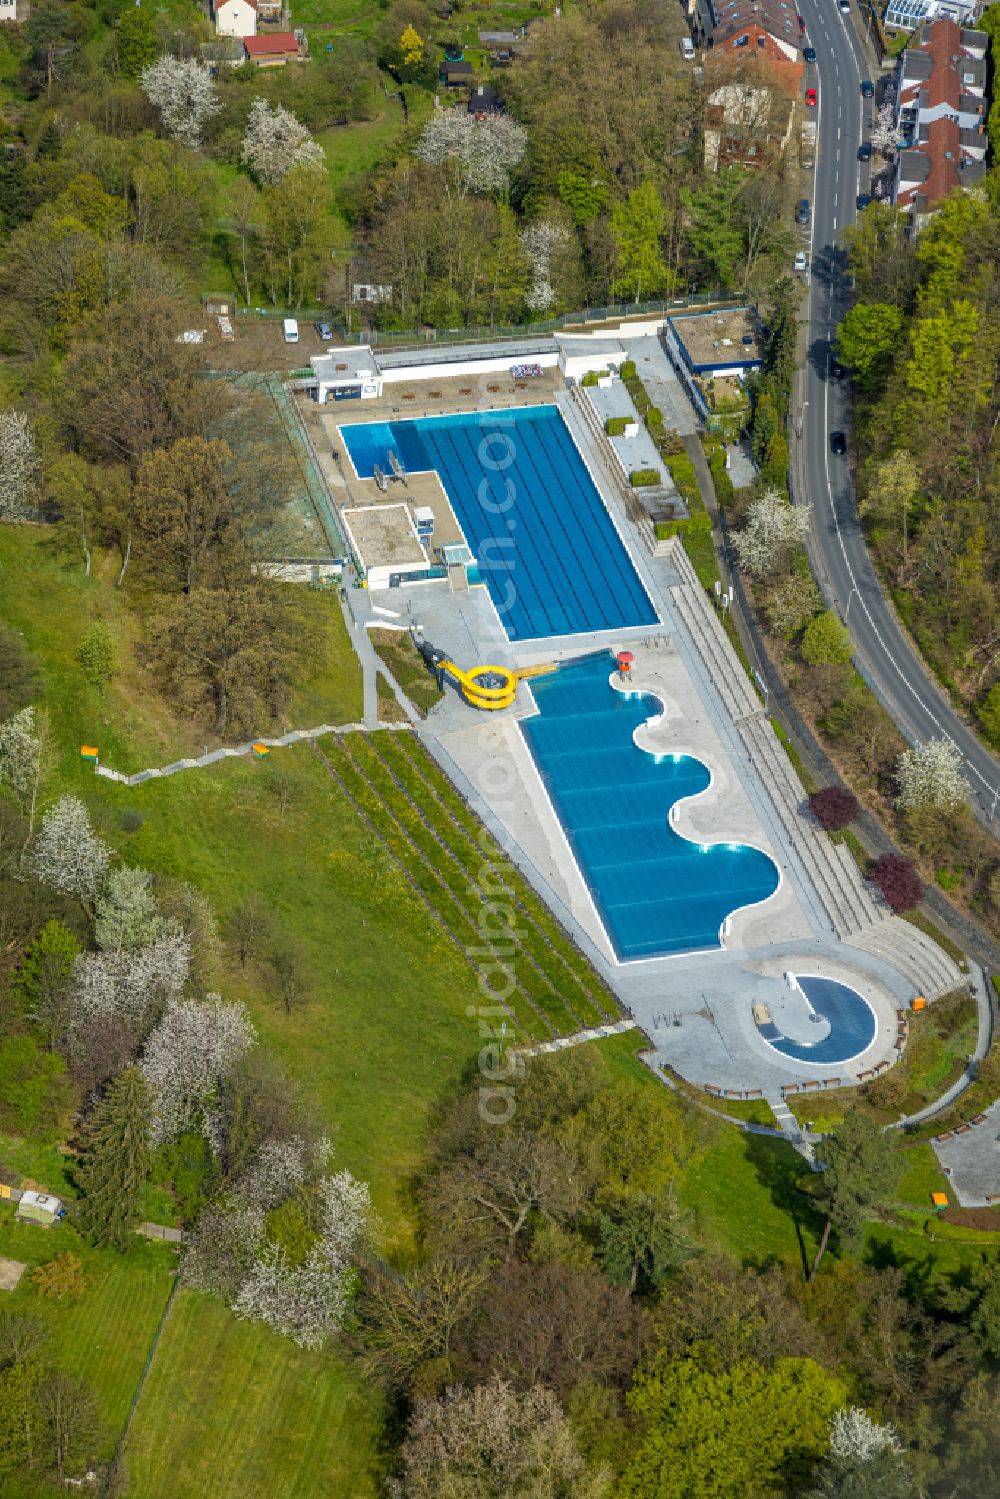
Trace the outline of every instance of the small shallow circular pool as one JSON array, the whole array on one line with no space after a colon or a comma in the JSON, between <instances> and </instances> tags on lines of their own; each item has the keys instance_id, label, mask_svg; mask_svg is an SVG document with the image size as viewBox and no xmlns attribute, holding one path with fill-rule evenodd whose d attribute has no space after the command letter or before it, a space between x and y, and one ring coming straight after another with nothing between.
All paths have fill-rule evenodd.
<instances>
[{"instance_id":1,"label":"small shallow circular pool","mask_svg":"<svg viewBox=\"0 0 1000 1499\"><path fill-rule=\"evenodd\" d=\"M830 1029L822 1038L813 1043L793 1040L785 1036L771 1020L756 1023L759 1032L771 1047L785 1056L804 1063L823 1065L842 1062L855 1058L870 1047L877 1033L877 1020L873 1008L860 993L839 981L820 976L789 974L788 978L794 988L799 990L816 1025L826 1021Z\"/></svg>"}]
</instances>

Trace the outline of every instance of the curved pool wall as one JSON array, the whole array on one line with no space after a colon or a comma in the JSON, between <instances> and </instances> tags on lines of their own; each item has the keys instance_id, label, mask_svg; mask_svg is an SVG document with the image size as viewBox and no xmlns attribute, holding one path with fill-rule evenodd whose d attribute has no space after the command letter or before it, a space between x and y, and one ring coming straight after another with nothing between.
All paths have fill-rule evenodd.
<instances>
[{"instance_id":1,"label":"curved pool wall","mask_svg":"<svg viewBox=\"0 0 1000 1499\"><path fill-rule=\"evenodd\" d=\"M812 1044L794 1041L784 1036L773 1022L758 1024L758 1030L771 1047L786 1057L800 1062L821 1065L845 1062L859 1056L871 1046L877 1034L877 1018L871 1005L860 993L841 982L818 975L790 974L790 978L801 992L811 1012L829 1025L829 1030L823 1038Z\"/></svg>"},{"instance_id":2,"label":"curved pool wall","mask_svg":"<svg viewBox=\"0 0 1000 1499\"><path fill-rule=\"evenodd\" d=\"M490 413L470 413L339 426L340 434L358 478L372 478L376 464L388 472L388 453L393 450L409 473L436 471L509 639L518 640L637 627L658 623L657 613L557 406L543 405Z\"/></svg>"},{"instance_id":3,"label":"curved pool wall","mask_svg":"<svg viewBox=\"0 0 1000 1499\"><path fill-rule=\"evenodd\" d=\"M619 961L632 961L721 946L721 929L735 911L767 899L779 888L780 871L769 855L747 845L728 843L699 844L681 836L670 824L670 808L707 790L712 776L706 764L689 755L653 754L634 743L635 730L662 707L653 694L620 692L611 684L612 657L605 652L580 659L530 683L538 715L520 721L520 728Z\"/></svg>"}]
</instances>

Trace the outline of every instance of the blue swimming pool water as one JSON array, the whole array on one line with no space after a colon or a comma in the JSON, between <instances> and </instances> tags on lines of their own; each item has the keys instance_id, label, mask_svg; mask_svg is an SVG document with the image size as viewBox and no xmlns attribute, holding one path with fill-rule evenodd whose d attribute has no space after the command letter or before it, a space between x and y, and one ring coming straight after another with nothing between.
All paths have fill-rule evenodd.
<instances>
[{"instance_id":1,"label":"blue swimming pool water","mask_svg":"<svg viewBox=\"0 0 1000 1499\"><path fill-rule=\"evenodd\" d=\"M632 960L719 946L720 925L735 909L767 899L779 885L779 873L772 859L758 850L739 844L698 845L678 836L667 823L671 805L706 788L711 777L705 764L689 756L657 758L634 745L633 731L660 708L655 698L638 692L626 697L610 684L613 662L609 652L579 660L531 683L539 715L520 722L522 730L619 959Z\"/></svg>"},{"instance_id":2,"label":"blue swimming pool water","mask_svg":"<svg viewBox=\"0 0 1000 1499\"><path fill-rule=\"evenodd\" d=\"M655 624L656 612L556 406L537 406L499 413L480 413L342 426L341 434L359 478L372 478L375 463L388 472L387 453L393 449L411 473L436 469L510 639L515 640Z\"/></svg>"},{"instance_id":3,"label":"blue swimming pool water","mask_svg":"<svg viewBox=\"0 0 1000 1499\"><path fill-rule=\"evenodd\" d=\"M830 1030L824 1039L812 1045L796 1042L784 1037L773 1023L759 1026L761 1033L774 1049L791 1058L807 1063L826 1064L845 1061L858 1055L867 1049L875 1038L877 1023L873 1009L858 992L835 980L818 976L796 975L797 982L817 1015L829 1022Z\"/></svg>"}]
</instances>

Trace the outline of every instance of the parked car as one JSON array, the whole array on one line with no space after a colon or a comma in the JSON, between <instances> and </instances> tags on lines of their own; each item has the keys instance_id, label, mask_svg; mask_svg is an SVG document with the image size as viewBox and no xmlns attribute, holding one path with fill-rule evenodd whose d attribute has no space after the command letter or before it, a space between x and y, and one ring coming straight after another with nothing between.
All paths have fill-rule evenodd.
<instances>
[{"instance_id":1,"label":"parked car","mask_svg":"<svg viewBox=\"0 0 1000 1499\"><path fill-rule=\"evenodd\" d=\"M696 55L696 51L693 42L690 38L685 37L681 39L679 45L682 58L687 61L693 61Z\"/></svg>"},{"instance_id":2,"label":"parked car","mask_svg":"<svg viewBox=\"0 0 1000 1499\"><path fill-rule=\"evenodd\" d=\"M283 319L283 335L285 343L297 343L299 340L299 332L297 320L293 319Z\"/></svg>"},{"instance_id":3,"label":"parked car","mask_svg":"<svg viewBox=\"0 0 1000 1499\"><path fill-rule=\"evenodd\" d=\"M333 336L331 327L327 321L320 319L313 324L320 339L326 342L332 341Z\"/></svg>"},{"instance_id":4,"label":"parked car","mask_svg":"<svg viewBox=\"0 0 1000 1499\"><path fill-rule=\"evenodd\" d=\"M861 81L861 93L863 98L871 100L874 96L874 84L869 80L866 79Z\"/></svg>"},{"instance_id":5,"label":"parked car","mask_svg":"<svg viewBox=\"0 0 1000 1499\"><path fill-rule=\"evenodd\" d=\"M865 209L870 204L871 200L869 193L858 193L856 200L856 207L859 212Z\"/></svg>"},{"instance_id":6,"label":"parked car","mask_svg":"<svg viewBox=\"0 0 1000 1499\"><path fill-rule=\"evenodd\" d=\"M810 87L805 92L805 105L811 107L816 107L818 100L818 95L816 87Z\"/></svg>"},{"instance_id":7,"label":"parked car","mask_svg":"<svg viewBox=\"0 0 1000 1499\"><path fill-rule=\"evenodd\" d=\"M862 162L870 161L872 154L872 148L870 142L864 142L859 146L858 153L858 160Z\"/></svg>"},{"instance_id":8,"label":"parked car","mask_svg":"<svg viewBox=\"0 0 1000 1499\"><path fill-rule=\"evenodd\" d=\"M810 46L808 46L803 49L803 58L806 63L815 63L817 58L816 49Z\"/></svg>"},{"instance_id":9,"label":"parked car","mask_svg":"<svg viewBox=\"0 0 1000 1499\"><path fill-rule=\"evenodd\" d=\"M795 222L799 225L809 225L811 217L811 210L808 198L803 198L798 201L795 211Z\"/></svg>"},{"instance_id":10,"label":"parked car","mask_svg":"<svg viewBox=\"0 0 1000 1499\"><path fill-rule=\"evenodd\" d=\"M846 454L847 449L846 434L842 431L831 431L830 438L831 450L835 455L842 456Z\"/></svg>"},{"instance_id":11,"label":"parked car","mask_svg":"<svg viewBox=\"0 0 1000 1499\"><path fill-rule=\"evenodd\" d=\"M807 255L804 251L800 251L795 254L793 270L797 273L803 273L807 271L808 267Z\"/></svg>"},{"instance_id":12,"label":"parked car","mask_svg":"<svg viewBox=\"0 0 1000 1499\"><path fill-rule=\"evenodd\" d=\"M850 0L839 0L839 9L843 15L850 15Z\"/></svg>"}]
</instances>

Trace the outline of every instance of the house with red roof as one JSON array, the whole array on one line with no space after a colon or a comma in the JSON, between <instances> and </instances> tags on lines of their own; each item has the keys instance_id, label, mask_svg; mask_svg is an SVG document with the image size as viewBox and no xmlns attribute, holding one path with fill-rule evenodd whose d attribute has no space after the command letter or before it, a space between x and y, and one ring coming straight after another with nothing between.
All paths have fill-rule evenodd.
<instances>
[{"instance_id":1,"label":"house with red roof","mask_svg":"<svg viewBox=\"0 0 1000 1499\"><path fill-rule=\"evenodd\" d=\"M765 66L770 76L789 97L795 97L800 91L803 77L802 38L794 5L782 0L710 0L712 27L708 41L713 72L729 71L727 64L738 66L745 77L747 65L756 61Z\"/></svg>"},{"instance_id":2,"label":"house with red roof","mask_svg":"<svg viewBox=\"0 0 1000 1499\"><path fill-rule=\"evenodd\" d=\"M304 55L295 34L290 32L273 32L265 35L248 36L244 40L244 48L247 58L259 67L283 66L290 61L295 62L303 59Z\"/></svg>"},{"instance_id":3,"label":"house with red roof","mask_svg":"<svg viewBox=\"0 0 1000 1499\"><path fill-rule=\"evenodd\" d=\"M903 144L896 162L895 201L898 207L911 213L918 228L952 190L974 186L984 178L987 147L986 55L990 41L985 33L961 28L951 19L940 19L921 27L899 61L897 80L897 125Z\"/></svg>"}]
</instances>

